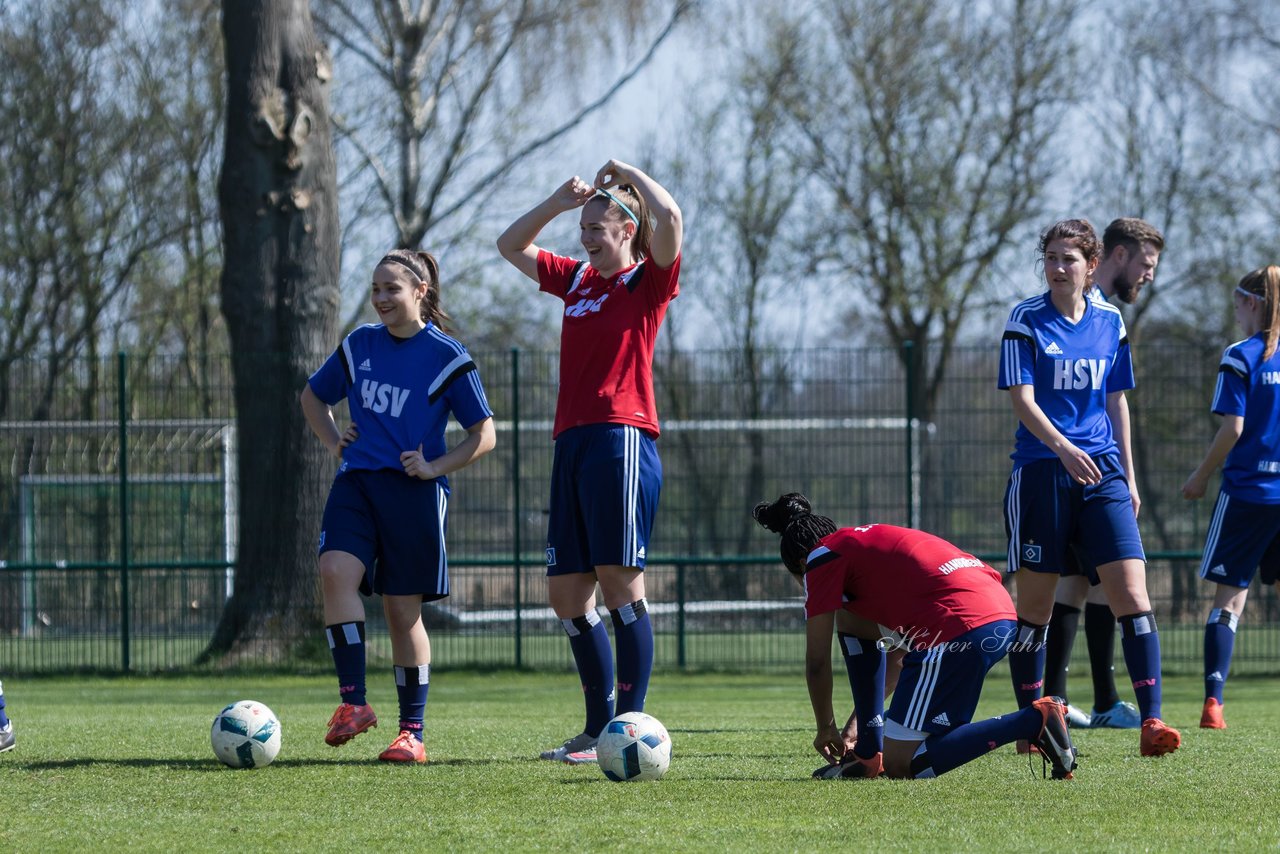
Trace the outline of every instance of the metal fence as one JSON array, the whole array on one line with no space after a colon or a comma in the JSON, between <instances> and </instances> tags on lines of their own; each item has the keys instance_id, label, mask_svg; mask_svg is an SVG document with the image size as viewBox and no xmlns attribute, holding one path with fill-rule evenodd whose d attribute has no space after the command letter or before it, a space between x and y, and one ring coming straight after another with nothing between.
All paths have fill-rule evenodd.
<instances>
[{"instance_id":1,"label":"metal fence","mask_svg":"<svg viewBox=\"0 0 1280 854\"><path fill-rule=\"evenodd\" d=\"M654 365L663 423L664 488L646 579L655 620L659 668L796 668L803 636L797 588L775 559L777 541L750 521L750 506L787 490L802 491L839 523L881 522L922 526L1001 566L1005 549L1001 504L1016 421L1005 393L995 390L996 348L954 349L944 383L916 399L906 393L927 380L907 373L905 354L882 348L767 352L748 364L738 352L663 353ZM60 366L35 360L8 365L0 381L0 673L30 673L76 669L152 671L190 666L212 636L235 576L237 495L264 485L235 483L237 443L228 360L121 356ZM499 446L491 456L455 476L450 518L452 596L424 609L437 666L569 668L570 651L546 602L542 554L556 382L556 353L474 353L497 415ZM1130 395L1152 599L1161 623L1168 670L1196 671L1209 586L1195 577L1211 504L1183 502L1178 491L1216 428L1207 410L1217 365L1217 349L1143 343L1137 390ZM1280 606L1269 587L1251 597L1235 655L1236 670L1280 670ZM371 662L389 662L390 650L377 601L368 607ZM327 656L320 654L287 664L325 670Z\"/></svg>"}]
</instances>

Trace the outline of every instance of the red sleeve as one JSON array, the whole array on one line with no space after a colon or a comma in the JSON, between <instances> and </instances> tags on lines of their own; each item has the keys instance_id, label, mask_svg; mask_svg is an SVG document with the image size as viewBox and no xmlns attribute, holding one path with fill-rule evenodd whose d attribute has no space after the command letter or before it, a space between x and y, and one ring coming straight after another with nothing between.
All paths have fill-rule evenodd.
<instances>
[{"instance_id":1,"label":"red sleeve","mask_svg":"<svg viewBox=\"0 0 1280 854\"><path fill-rule=\"evenodd\" d=\"M818 615L837 611L843 608L843 596L844 574L841 560L832 560L807 572L803 575L805 594L805 617L808 619Z\"/></svg>"},{"instance_id":2,"label":"red sleeve","mask_svg":"<svg viewBox=\"0 0 1280 854\"><path fill-rule=\"evenodd\" d=\"M581 262L571 258L556 255L546 250L539 250L537 258L537 268L540 290L558 297L564 299L572 281L575 271Z\"/></svg>"},{"instance_id":3,"label":"red sleeve","mask_svg":"<svg viewBox=\"0 0 1280 854\"><path fill-rule=\"evenodd\" d=\"M646 260L647 273L646 278L646 285L653 299L659 304L663 303L675 298L679 293L679 273L682 256L678 255L669 268L661 268L651 259Z\"/></svg>"}]
</instances>

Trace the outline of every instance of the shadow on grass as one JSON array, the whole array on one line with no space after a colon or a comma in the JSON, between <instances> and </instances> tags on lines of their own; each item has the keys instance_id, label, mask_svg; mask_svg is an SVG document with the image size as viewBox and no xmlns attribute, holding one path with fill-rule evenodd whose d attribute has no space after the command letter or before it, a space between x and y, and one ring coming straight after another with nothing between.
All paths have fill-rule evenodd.
<instances>
[{"instance_id":1,"label":"shadow on grass","mask_svg":"<svg viewBox=\"0 0 1280 854\"><path fill-rule=\"evenodd\" d=\"M760 783L812 782L809 777L768 776L762 775L700 774L695 779L687 777L683 778L666 776L660 781L663 786L677 785L683 782L699 786L711 782L737 782ZM642 786L659 781L639 781L632 783L620 783L610 780L601 773L587 777L578 777L557 781L562 785L576 786L617 785L631 785Z\"/></svg>"},{"instance_id":2,"label":"shadow on grass","mask_svg":"<svg viewBox=\"0 0 1280 854\"><path fill-rule=\"evenodd\" d=\"M81 757L83 758L11 764L29 771L45 771L95 767L142 768L167 768L200 772L225 772L256 769L231 769L214 759L112 758ZM373 758L334 758L279 759L272 763L272 767L283 767L362 766L381 765L390 766L398 763L382 763ZM503 758L480 759L468 758L430 759L426 766L460 767L510 764L511 759Z\"/></svg>"},{"instance_id":3,"label":"shadow on grass","mask_svg":"<svg viewBox=\"0 0 1280 854\"><path fill-rule=\"evenodd\" d=\"M735 727L720 728L667 728L672 735L695 734L733 734L737 735L756 732L769 733L802 732L810 732L813 728L809 726L785 727Z\"/></svg>"}]
</instances>

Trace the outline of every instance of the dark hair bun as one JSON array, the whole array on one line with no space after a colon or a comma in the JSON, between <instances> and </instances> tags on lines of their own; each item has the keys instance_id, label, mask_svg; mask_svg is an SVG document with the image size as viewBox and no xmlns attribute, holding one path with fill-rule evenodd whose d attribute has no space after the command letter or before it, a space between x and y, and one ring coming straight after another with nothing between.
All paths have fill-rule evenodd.
<instances>
[{"instance_id":1,"label":"dark hair bun","mask_svg":"<svg viewBox=\"0 0 1280 854\"><path fill-rule=\"evenodd\" d=\"M806 497L798 493L786 493L770 504L762 502L753 507L752 516L760 525L777 534L782 534L790 523L796 518L811 514L811 505Z\"/></svg>"}]
</instances>

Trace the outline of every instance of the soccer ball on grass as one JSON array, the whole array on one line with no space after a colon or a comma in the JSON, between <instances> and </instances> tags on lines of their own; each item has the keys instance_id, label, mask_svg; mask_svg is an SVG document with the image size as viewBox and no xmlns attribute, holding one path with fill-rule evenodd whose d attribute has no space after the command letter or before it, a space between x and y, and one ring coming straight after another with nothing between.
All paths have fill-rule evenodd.
<instances>
[{"instance_id":1,"label":"soccer ball on grass","mask_svg":"<svg viewBox=\"0 0 1280 854\"><path fill-rule=\"evenodd\" d=\"M245 700L229 704L214 718L211 731L211 743L215 754L220 761L231 768L257 768L269 765L276 757L281 747L281 725L274 713L265 705L257 701Z\"/></svg>"},{"instance_id":2,"label":"soccer ball on grass","mask_svg":"<svg viewBox=\"0 0 1280 854\"><path fill-rule=\"evenodd\" d=\"M609 779L617 782L661 779L669 767L672 742L663 724L655 718L642 712L628 712L615 717L606 725L597 742L597 757L600 768Z\"/></svg>"}]
</instances>

